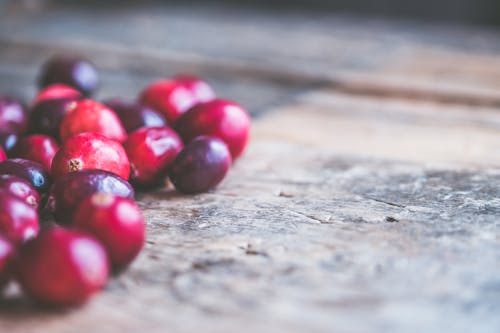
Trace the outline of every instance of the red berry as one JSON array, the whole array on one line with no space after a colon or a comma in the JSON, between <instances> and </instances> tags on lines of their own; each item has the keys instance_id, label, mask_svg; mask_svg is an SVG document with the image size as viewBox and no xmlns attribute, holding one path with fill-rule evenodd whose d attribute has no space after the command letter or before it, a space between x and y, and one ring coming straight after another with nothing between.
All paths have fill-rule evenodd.
<instances>
[{"instance_id":1,"label":"red berry","mask_svg":"<svg viewBox=\"0 0 500 333\"><path fill-rule=\"evenodd\" d=\"M7 159L7 156L3 148L1 146L0 149L0 162L1 162Z\"/></svg>"},{"instance_id":2,"label":"red berry","mask_svg":"<svg viewBox=\"0 0 500 333\"><path fill-rule=\"evenodd\" d=\"M145 226L142 214L139 208L134 201L126 198L119 197L104 193L98 193L88 198L80 204L75 213L73 220L75 228L89 233L98 239L104 247L112 264L115 269L119 269L128 265L138 254L144 245L145 237Z\"/></svg>"},{"instance_id":3,"label":"red berry","mask_svg":"<svg viewBox=\"0 0 500 333\"><path fill-rule=\"evenodd\" d=\"M13 157L22 158L30 160L37 162L41 164L48 170L50 170L53 158L58 150L59 146L57 142L52 137L45 135L37 135L33 135L22 138L12 150L10 154Z\"/></svg>"},{"instance_id":4,"label":"red berry","mask_svg":"<svg viewBox=\"0 0 500 333\"><path fill-rule=\"evenodd\" d=\"M249 138L250 124L250 118L247 111L237 104L233 102L219 99L205 103L199 104L188 111L179 118L174 127L186 143L191 141L194 138L201 135L207 135L217 137L223 140L228 146L234 160L242 154L247 144Z\"/></svg>"},{"instance_id":5,"label":"red berry","mask_svg":"<svg viewBox=\"0 0 500 333\"><path fill-rule=\"evenodd\" d=\"M158 184L167 176L168 168L177 155L181 150L183 146L182 141L175 131L167 127L152 127L148 128L144 127L130 134L124 144L125 149L129 158L131 167L131 181L139 186L150 187Z\"/></svg>"},{"instance_id":6,"label":"red berry","mask_svg":"<svg viewBox=\"0 0 500 333\"><path fill-rule=\"evenodd\" d=\"M130 172L130 164L125 151L121 144L113 140L107 138L100 134L88 132L76 135L67 140L56 154L52 162L51 172L53 177L56 179L67 173L85 169L99 169L113 172L125 179L128 179Z\"/></svg>"},{"instance_id":7,"label":"red berry","mask_svg":"<svg viewBox=\"0 0 500 333\"><path fill-rule=\"evenodd\" d=\"M88 169L66 174L55 181L51 189L47 204L48 208L54 215L57 221L61 223L69 224L76 208L81 201L90 196L96 193L109 193L118 196L130 198L134 198L134 191L131 185L127 181L113 173L101 170Z\"/></svg>"},{"instance_id":8,"label":"red berry","mask_svg":"<svg viewBox=\"0 0 500 333\"><path fill-rule=\"evenodd\" d=\"M184 85L195 97L197 104L207 102L215 99L216 95L214 91L210 85L204 81L197 77L192 75L177 75L174 79Z\"/></svg>"},{"instance_id":9,"label":"red berry","mask_svg":"<svg viewBox=\"0 0 500 333\"><path fill-rule=\"evenodd\" d=\"M16 244L22 243L36 236L39 231L39 224L37 211L33 206L29 205L23 200L4 190L0 190L0 234Z\"/></svg>"},{"instance_id":10,"label":"red berry","mask_svg":"<svg viewBox=\"0 0 500 333\"><path fill-rule=\"evenodd\" d=\"M21 199L33 207L38 208L40 201L40 196L36 189L26 180L22 178L12 175L0 175L0 189L4 190L17 197Z\"/></svg>"},{"instance_id":11,"label":"red berry","mask_svg":"<svg viewBox=\"0 0 500 333\"><path fill-rule=\"evenodd\" d=\"M121 122L116 114L109 108L102 104L92 100L87 99L72 104L67 110L67 112L62 121L60 128L60 137L63 142L67 140L71 137L77 134L87 132L93 132L101 134L110 139L122 142L126 139L126 132Z\"/></svg>"},{"instance_id":12,"label":"red berry","mask_svg":"<svg viewBox=\"0 0 500 333\"><path fill-rule=\"evenodd\" d=\"M0 293L3 288L10 278L11 276L11 264L14 254L14 246L4 237L0 235Z\"/></svg>"},{"instance_id":13,"label":"red berry","mask_svg":"<svg viewBox=\"0 0 500 333\"><path fill-rule=\"evenodd\" d=\"M80 91L84 95L88 96L94 93L98 85L98 76L97 71L93 64L81 57L73 55L57 55L47 61L42 69L38 79L38 84L40 88L43 88L56 83L61 83L71 86Z\"/></svg>"},{"instance_id":14,"label":"red berry","mask_svg":"<svg viewBox=\"0 0 500 333\"><path fill-rule=\"evenodd\" d=\"M77 100L82 97L81 93L77 90L67 85L63 84L53 84L48 86L39 92L33 100L32 105L35 105L48 100L71 99Z\"/></svg>"},{"instance_id":15,"label":"red berry","mask_svg":"<svg viewBox=\"0 0 500 333\"><path fill-rule=\"evenodd\" d=\"M27 130L28 122L28 115L24 106L22 102L15 98L10 96L0 96L0 132L5 133L15 133L19 134L23 133Z\"/></svg>"},{"instance_id":16,"label":"red berry","mask_svg":"<svg viewBox=\"0 0 500 333\"><path fill-rule=\"evenodd\" d=\"M51 179L47 170L40 163L25 159L17 158L12 158L4 161L0 163L0 175L13 175L24 179L30 183L39 193L43 193L47 192L51 184Z\"/></svg>"},{"instance_id":17,"label":"red berry","mask_svg":"<svg viewBox=\"0 0 500 333\"><path fill-rule=\"evenodd\" d=\"M218 138L212 137L202 136L195 139L190 143L178 154L171 167L169 173L170 178L175 187L179 192L186 193L196 193L208 191L218 185L223 179L229 170L231 163L231 155L226 144Z\"/></svg>"},{"instance_id":18,"label":"red berry","mask_svg":"<svg viewBox=\"0 0 500 333\"><path fill-rule=\"evenodd\" d=\"M126 102L115 98L103 103L111 108L118 116L127 132L128 133L142 127L153 127L166 126L167 122L164 116L151 108L137 103Z\"/></svg>"},{"instance_id":19,"label":"red berry","mask_svg":"<svg viewBox=\"0 0 500 333\"><path fill-rule=\"evenodd\" d=\"M89 299L92 295L103 287L107 281L109 269L105 250L96 240L80 232L58 228L52 228L44 231L38 237L21 248L16 262L17 274L18 279L24 291L32 298L37 301L55 306L67 306L80 305Z\"/></svg>"},{"instance_id":20,"label":"red berry","mask_svg":"<svg viewBox=\"0 0 500 333\"><path fill-rule=\"evenodd\" d=\"M164 114L170 124L173 124L181 114L185 112L196 104L212 99L214 94L210 87L204 82L194 77L190 77L184 76L177 79L156 81L147 87L143 91L140 96L140 102Z\"/></svg>"}]
</instances>

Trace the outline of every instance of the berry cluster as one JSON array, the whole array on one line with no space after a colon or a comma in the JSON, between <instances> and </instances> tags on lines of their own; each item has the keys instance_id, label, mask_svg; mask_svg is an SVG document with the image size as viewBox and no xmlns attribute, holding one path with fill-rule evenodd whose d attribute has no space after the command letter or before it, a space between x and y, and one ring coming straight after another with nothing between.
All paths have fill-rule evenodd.
<instances>
[{"instance_id":1,"label":"berry cluster","mask_svg":"<svg viewBox=\"0 0 500 333\"><path fill-rule=\"evenodd\" d=\"M40 90L28 109L16 98L0 95L0 293L9 280L16 280L28 296L42 303L59 306L81 304L105 285L109 276L126 268L139 253L145 243L145 226L142 214L134 199L135 191L154 189L166 185L168 178L179 193L200 193L212 189L222 181L234 160L242 154L248 142L250 119L248 113L239 104L217 98L212 88L205 82L194 76L181 76L154 82L143 90L136 101L129 102L116 98L101 102L90 99L98 85L97 71L91 63L79 57L63 55L52 58L42 68L38 83Z\"/></svg>"}]
</instances>

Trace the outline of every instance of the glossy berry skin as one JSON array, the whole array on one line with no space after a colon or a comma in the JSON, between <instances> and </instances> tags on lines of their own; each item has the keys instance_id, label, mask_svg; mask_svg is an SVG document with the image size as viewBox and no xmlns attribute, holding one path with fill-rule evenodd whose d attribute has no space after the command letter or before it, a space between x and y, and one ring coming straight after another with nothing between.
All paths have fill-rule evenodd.
<instances>
[{"instance_id":1,"label":"glossy berry skin","mask_svg":"<svg viewBox=\"0 0 500 333\"><path fill-rule=\"evenodd\" d=\"M74 135L86 132L91 132L98 133L110 139L121 142L126 139L126 132L121 122L116 114L111 109L100 103L90 99L86 99L72 104L67 110L67 112L61 123L60 130L60 137L63 142L67 140Z\"/></svg>"},{"instance_id":2,"label":"glossy berry skin","mask_svg":"<svg viewBox=\"0 0 500 333\"><path fill-rule=\"evenodd\" d=\"M45 63L39 75L38 80L39 88L43 88L56 83L60 83L68 85L80 91L83 95L88 96L92 95L98 87L98 75L95 66L87 60L81 57L72 55L56 55Z\"/></svg>"},{"instance_id":3,"label":"glossy berry skin","mask_svg":"<svg viewBox=\"0 0 500 333\"><path fill-rule=\"evenodd\" d=\"M131 169L131 182L142 187L153 187L156 185L161 185L167 176L169 166L182 149L183 145L182 141L176 132L168 127L151 127L149 128L142 128L130 134L124 145L126 151L130 161Z\"/></svg>"},{"instance_id":4,"label":"glossy berry skin","mask_svg":"<svg viewBox=\"0 0 500 333\"><path fill-rule=\"evenodd\" d=\"M231 152L233 159L235 159L241 155L246 147L249 138L250 124L250 118L248 112L239 105L233 102L225 100L218 99L205 103L199 104L188 111L180 117L174 127L183 139L185 143L189 142L194 138L201 135L207 135L217 137L223 140L228 146Z\"/></svg>"},{"instance_id":5,"label":"glossy berry skin","mask_svg":"<svg viewBox=\"0 0 500 333\"><path fill-rule=\"evenodd\" d=\"M1 162L7 159L7 156L3 148L1 146L0 149L0 162Z\"/></svg>"},{"instance_id":6,"label":"glossy berry skin","mask_svg":"<svg viewBox=\"0 0 500 333\"><path fill-rule=\"evenodd\" d=\"M70 224L76 208L86 198L96 193L108 193L117 196L133 199L134 195L134 191L131 185L127 181L113 173L101 170L96 170L88 169L66 174L55 181L51 189L47 203L48 209L52 212L59 223Z\"/></svg>"},{"instance_id":7,"label":"glossy berry skin","mask_svg":"<svg viewBox=\"0 0 500 333\"><path fill-rule=\"evenodd\" d=\"M88 198L80 204L74 215L73 221L73 225L75 229L84 231L90 234L100 241L105 248L113 268L117 270L124 268L138 255L144 244L145 240L145 224L141 211L134 201L129 199L115 196L103 193L98 193Z\"/></svg>"},{"instance_id":8,"label":"glossy berry skin","mask_svg":"<svg viewBox=\"0 0 500 333\"><path fill-rule=\"evenodd\" d=\"M37 211L33 206L29 205L23 200L17 197L5 190L0 190L0 235L2 235L15 244L20 244L36 236L39 231L39 223Z\"/></svg>"},{"instance_id":9,"label":"glossy berry skin","mask_svg":"<svg viewBox=\"0 0 500 333\"><path fill-rule=\"evenodd\" d=\"M45 230L35 239L29 242L19 250L19 254L16 263L17 278L26 294L36 301L53 306L76 306L85 303L88 299L105 285L108 279L109 271L109 265L104 248L93 238L80 232L56 227Z\"/></svg>"},{"instance_id":10,"label":"glossy berry skin","mask_svg":"<svg viewBox=\"0 0 500 333\"><path fill-rule=\"evenodd\" d=\"M51 185L51 178L47 170L39 163L30 160L18 158L12 158L4 161L0 163L0 175L4 174L7 175L13 175L24 179L30 183L38 192L42 194L47 192Z\"/></svg>"},{"instance_id":11,"label":"glossy berry skin","mask_svg":"<svg viewBox=\"0 0 500 333\"><path fill-rule=\"evenodd\" d=\"M56 153L59 149L59 145L55 139L49 136L45 135L39 135L35 134L22 138L12 150L10 154L11 157L22 158L34 161L39 163L43 165L45 169L50 170L52 161Z\"/></svg>"},{"instance_id":12,"label":"glossy berry skin","mask_svg":"<svg viewBox=\"0 0 500 333\"><path fill-rule=\"evenodd\" d=\"M166 126L167 122L164 116L158 112L149 107L142 105L139 103L126 102L119 99L112 99L103 103L113 110L119 117L127 133L130 133L142 127L153 127Z\"/></svg>"},{"instance_id":13,"label":"glossy berry skin","mask_svg":"<svg viewBox=\"0 0 500 333\"><path fill-rule=\"evenodd\" d=\"M24 133L27 129L28 125L28 115L24 106L22 102L15 98L10 96L0 96L0 132L9 133L15 133L20 134Z\"/></svg>"},{"instance_id":14,"label":"glossy berry skin","mask_svg":"<svg viewBox=\"0 0 500 333\"><path fill-rule=\"evenodd\" d=\"M16 145L19 139L19 134L11 132L0 132L0 147L8 154L12 148Z\"/></svg>"},{"instance_id":15,"label":"glossy berry skin","mask_svg":"<svg viewBox=\"0 0 500 333\"><path fill-rule=\"evenodd\" d=\"M11 175L0 175L0 190L4 190L26 202L28 204L38 209L40 202L40 195L36 190L27 180Z\"/></svg>"},{"instance_id":16,"label":"glossy berry skin","mask_svg":"<svg viewBox=\"0 0 500 333\"><path fill-rule=\"evenodd\" d=\"M15 251L13 244L0 234L0 293L6 284L9 280L11 276L11 266Z\"/></svg>"},{"instance_id":17,"label":"glossy berry skin","mask_svg":"<svg viewBox=\"0 0 500 333\"><path fill-rule=\"evenodd\" d=\"M124 179L128 179L130 174L130 164L125 151L122 145L97 133L82 133L72 137L63 144L61 148L56 154L52 162L51 173L54 179L56 179L70 172L86 169L97 169L109 171L115 173Z\"/></svg>"},{"instance_id":18,"label":"glossy berry skin","mask_svg":"<svg viewBox=\"0 0 500 333\"><path fill-rule=\"evenodd\" d=\"M58 84L53 84L43 89L37 94L32 103L32 105L35 105L45 101L50 100L70 99L77 100L82 98L82 94L77 90L67 85L56 83Z\"/></svg>"},{"instance_id":19,"label":"glossy berry skin","mask_svg":"<svg viewBox=\"0 0 500 333\"><path fill-rule=\"evenodd\" d=\"M201 103L207 102L215 99L216 95L214 91L210 85L206 82L202 80L198 77L193 75L182 74L174 77L174 80L178 82L188 89L194 97L196 101L196 104Z\"/></svg>"},{"instance_id":20,"label":"glossy berry skin","mask_svg":"<svg viewBox=\"0 0 500 333\"><path fill-rule=\"evenodd\" d=\"M176 158L170 168L169 175L171 180L175 187L179 192L189 194L205 192L217 186L223 179L227 173L231 165L232 160L231 155L226 144L220 139L213 137L202 136L196 138L183 149Z\"/></svg>"},{"instance_id":21,"label":"glossy berry skin","mask_svg":"<svg viewBox=\"0 0 500 333\"><path fill-rule=\"evenodd\" d=\"M162 113L170 124L174 124L178 117L196 104L210 100L215 96L212 89L207 84L195 77L189 76L182 76L171 80L160 80L153 83L144 89L139 98L141 103L150 107Z\"/></svg>"}]
</instances>

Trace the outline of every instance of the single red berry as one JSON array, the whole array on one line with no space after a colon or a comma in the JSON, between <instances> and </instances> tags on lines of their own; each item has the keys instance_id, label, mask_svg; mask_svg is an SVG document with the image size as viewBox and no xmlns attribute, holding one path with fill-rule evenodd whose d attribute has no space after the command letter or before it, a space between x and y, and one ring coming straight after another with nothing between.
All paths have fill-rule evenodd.
<instances>
[{"instance_id":1,"label":"single red berry","mask_svg":"<svg viewBox=\"0 0 500 333\"><path fill-rule=\"evenodd\" d=\"M43 88L56 83L60 83L68 85L78 90L87 97L94 93L98 85L98 75L95 66L86 59L75 55L57 55L47 61L42 68L38 78L38 84L40 88Z\"/></svg>"},{"instance_id":2,"label":"single red berry","mask_svg":"<svg viewBox=\"0 0 500 333\"><path fill-rule=\"evenodd\" d=\"M121 144L100 134L88 132L76 135L67 140L56 154L52 162L51 172L54 179L56 179L67 173L85 169L99 169L113 172L125 179L128 179L130 172L130 164L125 151Z\"/></svg>"},{"instance_id":3,"label":"single red berry","mask_svg":"<svg viewBox=\"0 0 500 333\"><path fill-rule=\"evenodd\" d=\"M140 102L162 113L170 124L174 124L179 116L195 105L207 99L208 92L202 88L198 88L198 83L195 82L193 78L183 77L185 78L180 80L160 80L153 83L144 89L139 98Z\"/></svg>"},{"instance_id":4,"label":"single red berry","mask_svg":"<svg viewBox=\"0 0 500 333\"><path fill-rule=\"evenodd\" d=\"M35 300L53 306L70 306L81 305L106 284L108 278L109 266L105 251L101 244L93 238L80 232L56 227L45 230L35 239L29 242L19 250L19 255L16 261L16 269L17 277L24 291Z\"/></svg>"},{"instance_id":5,"label":"single red berry","mask_svg":"<svg viewBox=\"0 0 500 333\"><path fill-rule=\"evenodd\" d=\"M207 191L218 185L223 179L227 173L231 165L231 155L226 144L220 139L213 137L203 136L196 138L181 151L176 158L170 168L169 175L172 182L178 191L184 193L198 193Z\"/></svg>"},{"instance_id":6,"label":"single red berry","mask_svg":"<svg viewBox=\"0 0 500 333\"><path fill-rule=\"evenodd\" d=\"M58 84L53 84L46 87L40 91L38 93L34 99L31 105L35 105L48 100L71 99L77 100L81 98L82 94L77 90L67 85L56 83Z\"/></svg>"},{"instance_id":7,"label":"single red berry","mask_svg":"<svg viewBox=\"0 0 500 333\"><path fill-rule=\"evenodd\" d=\"M12 175L0 175L0 189L8 192L21 199L33 207L38 208L40 201L40 196L37 190L25 179Z\"/></svg>"},{"instance_id":8,"label":"single red berry","mask_svg":"<svg viewBox=\"0 0 500 333\"><path fill-rule=\"evenodd\" d=\"M39 223L37 211L33 206L29 205L23 200L17 197L5 190L0 190L0 234L16 244L22 243L36 236L39 231Z\"/></svg>"},{"instance_id":9,"label":"single red berry","mask_svg":"<svg viewBox=\"0 0 500 333\"><path fill-rule=\"evenodd\" d=\"M27 129L28 125L28 115L25 108L24 104L16 98L11 96L0 96L0 132L7 133L15 133L20 134L24 133Z\"/></svg>"},{"instance_id":10,"label":"single red berry","mask_svg":"<svg viewBox=\"0 0 500 333\"><path fill-rule=\"evenodd\" d=\"M12 274L11 269L11 265L14 255L14 247L11 242L10 242L4 237L0 235L0 293L3 288L9 280Z\"/></svg>"},{"instance_id":11,"label":"single red berry","mask_svg":"<svg viewBox=\"0 0 500 333\"><path fill-rule=\"evenodd\" d=\"M243 152L248 142L250 127L250 118L247 111L234 102L218 99L205 103L199 104L182 115L175 124L175 128L183 139L185 143L189 142L194 138L201 135L207 135L217 137L223 140L228 146L234 159L240 156Z\"/></svg>"},{"instance_id":12,"label":"single red berry","mask_svg":"<svg viewBox=\"0 0 500 333\"><path fill-rule=\"evenodd\" d=\"M106 250L112 266L116 269L120 269L127 266L138 254L144 245L145 237L145 223L141 212L139 208L133 200L104 193L98 193L88 198L80 204L75 213L73 220L74 228L87 232L99 240Z\"/></svg>"},{"instance_id":13,"label":"single red berry","mask_svg":"<svg viewBox=\"0 0 500 333\"><path fill-rule=\"evenodd\" d=\"M59 223L70 224L75 210L79 203L88 197L96 193L107 193L122 197L133 199L134 195L134 191L131 185L124 179L113 173L101 170L88 169L66 174L55 181L51 189L47 202L48 209Z\"/></svg>"},{"instance_id":14,"label":"single red berry","mask_svg":"<svg viewBox=\"0 0 500 333\"><path fill-rule=\"evenodd\" d=\"M131 167L131 180L133 183L143 187L152 187L161 183L167 176L169 166L183 147L182 141L176 132L168 127L146 127L137 130L129 135L124 144L124 147L129 158Z\"/></svg>"},{"instance_id":15,"label":"single red berry","mask_svg":"<svg viewBox=\"0 0 500 333\"><path fill-rule=\"evenodd\" d=\"M127 132L128 133L133 132L133 131L142 127L153 127L166 126L167 122L164 116L151 108L139 103L126 102L116 98L104 102L104 104L113 110L118 116Z\"/></svg>"},{"instance_id":16,"label":"single red berry","mask_svg":"<svg viewBox=\"0 0 500 333\"><path fill-rule=\"evenodd\" d=\"M1 146L0 149L0 162L1 162L7 159L7 156L3 148Z\"/></svg>"},{"instance_id":17,"label":"single red berry","mask_svg":"<svg viewBox=\"0 0 500 333\"><path fill-rule=\"evenodd\" d=\"M126 139L126 132L121 122L116 114L111 109L100 103L93 100L87 99L71 104L67 110L67 112L61 123L60 130L60 137L63 142L67 140L71 137L77 134L87 132L93 132L98 133L108 138L121 142Z\"/></svg>"},{"instance_id":18,"label":"single red berry","mask_svg":"<svg viewBox=\"0 0 500 333\"><path fill-rule=\"evenodd\" d=\"M30 160L37 162L41 164L48 170L50 170L52 161L56 153L59 149L59 145L55 139L49 136L45 135L38 135L36 134L22 138L12 150L10 156L18 158L22 158Z\"/></svg>"},{"instance_id":19,"label":"single red berry","mask_svg":"<svg viewBox=\"0 0 500 333\"><path fill-rule=\"evenodd\" d=\"M47 192L51 185L51 180L50 176L48 172L40 163L25 159L19 158L10 158L0 163L0 175L13 175L24 179L30 183L39 193L43 193Z\"/></svg>"},{"instance_id":20,"label":"single red berry","mask_svg":"<svg viewBox=\"0 0 500 333\"><path fill-rule=\"evenodd\" d=\"M61 84L55 84L49 86L40 92L35 98L30 113L30 119L29 124L30 132L49 135L55 138L59 138L59 130L62 120L66 114L67 110L77 101L80 100L82 96L80 92L69 86Z\"/></svg>"}]
</instances>

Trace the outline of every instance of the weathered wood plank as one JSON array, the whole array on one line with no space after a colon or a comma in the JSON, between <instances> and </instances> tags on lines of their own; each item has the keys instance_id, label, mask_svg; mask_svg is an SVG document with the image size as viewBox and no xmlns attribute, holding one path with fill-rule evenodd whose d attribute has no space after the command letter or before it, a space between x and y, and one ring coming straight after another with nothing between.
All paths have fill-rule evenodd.
<instances>
[{"instance_id":1,"label":"weathered wood plank","mask_svg":"<svg viewBox=\"0 0 500 333\"><path fill-rule=\"evenodd\" d=\"M200 6L158 6L151 5L101 9L61 6L42 7L34 13L14 7L0 16L0 37L3 46L0 50L0 61L9 66L16 63L19 67L38 65L52 52L67 50L83 53L96 60L104 70L125 71L127 75L151 76L166 75L182 71L196 72L206 76L237 77L282 84L315 85L325 83L345 92L379 95L394 95L476 105L500 105L500 35L500 31L431 24L424 26L413 23L366 20L361 21L320 14L308 16L284 12L278 21L273 13L257 12L235 8L227 9ZM129 24L116 24L110 17Z\"/></svg>"}]
</instances>

